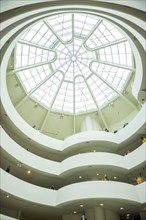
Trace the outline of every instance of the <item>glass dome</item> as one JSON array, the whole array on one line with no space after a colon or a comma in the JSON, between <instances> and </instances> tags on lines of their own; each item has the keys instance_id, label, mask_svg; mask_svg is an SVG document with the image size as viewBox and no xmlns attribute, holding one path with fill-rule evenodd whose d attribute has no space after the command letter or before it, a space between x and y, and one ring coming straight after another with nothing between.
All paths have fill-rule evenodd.
<instances>
[{"instance_id":1,"label":"glass dome","mask_svg":"<svg viewBox=\"0 0 146 220\"><path fill-rule=\"evenodd\" d=\"M87 112L97 111L121 95L125 88L133 70L133 57L131 48L129 43L125 37L119 29L108 21L93 15L82 13L66 13L48 17L38 22L25 31L17 43L15 50L15 71L28 97L33 99L50 110L50 111L73 114L81 114Z\"/></svg>"}]
</instances>

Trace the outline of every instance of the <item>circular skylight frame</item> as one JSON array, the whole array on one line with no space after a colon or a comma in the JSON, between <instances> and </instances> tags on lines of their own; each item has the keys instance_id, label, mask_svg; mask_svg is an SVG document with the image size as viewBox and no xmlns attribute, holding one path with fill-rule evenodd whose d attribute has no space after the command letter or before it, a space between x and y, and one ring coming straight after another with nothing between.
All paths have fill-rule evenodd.
<instances>
[{"instance_id":1,"label":"circular skylight frame","mask_svg":"<svg viewBox=\"0 0 146 220\"><path fill-rule=\"evenodd\" d=\"M30 27L21 37L16 46L15 53L15 71L28 97L33 99L47 108L51 111L72 114L83 114L87 112L97 111L118 97L121 96L133 71L133 54L129 42L115 26L109 22L97 16L83 13L64 13L44 19Z\"/></svg>"}]
</instances>

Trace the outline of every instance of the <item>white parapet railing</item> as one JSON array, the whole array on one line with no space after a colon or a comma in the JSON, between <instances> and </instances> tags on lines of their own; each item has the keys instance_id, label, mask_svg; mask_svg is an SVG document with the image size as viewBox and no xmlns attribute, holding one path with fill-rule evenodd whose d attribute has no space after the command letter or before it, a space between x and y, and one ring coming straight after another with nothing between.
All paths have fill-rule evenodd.
<instances>
[{"instance_id":1,"label":"white parapet railing","mask_svg":"<svg viewBox=\"0 0 146 220\"><path fill-rule=\"evenodd\" d=\"M0 214L0 220L16 220L18 219L14 218L4 215Z\"/></svg>"}]
</instances>

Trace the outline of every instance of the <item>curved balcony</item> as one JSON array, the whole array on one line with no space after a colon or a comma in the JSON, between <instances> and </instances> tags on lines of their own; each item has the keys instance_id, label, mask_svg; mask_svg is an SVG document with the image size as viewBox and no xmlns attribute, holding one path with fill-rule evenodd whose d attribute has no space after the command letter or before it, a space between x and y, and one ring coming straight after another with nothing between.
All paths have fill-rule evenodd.
<instances>
[{"instance_id":1,"label":"curved balcony","mask_svg":"<svg viewBox=\"0 0 146 220\"><path fill-rule=\"evenodd\" d=\"M46 135L42 134L29 126L20 116L16 111L14 107L11 102L7 89L6 80L6 71L8 60L15 44L21 32L27 27L35 21L49 14L51 9L52 8L58 11L64 9L64 6L56 5L53 1L49 8L44 4L38 6L34 9L33 7L31 11L28 7L25 12L20 9L19 14L16 15L12 13L7 21L5 21L5 16L2 24L3 32L1 45L2 49L2 65L3 73L1 78L2 82L2 86L1 90L2 96L2 104L8 116L10 121L15 124L15 125L21 132L26 134L32 140L43 145L48 148L52 148L52 144L56 150L60 150L64 149L63 145L66 147L66 144L64 145L64 142L51 138L46 137ZM109 7L107 8L108 14L104 9L105 5L103 2L103 6L100 6L100 11L96 2L92 3L90 9L91 13L93 11L93 7L97 7L99 14L102 14L104 11L104 18L110 18L114 23L118 23L125 32L131 42L136 57L135 62L137 63L138 69L136 72L136 76L133 83L132 90L133 95L137 98L141 99L141 94L144 90L145 74L143 74L144 70L144 59L145 55L144 52L145 48L142 49L145 41L144 36L144 16L140 17L137 13L127 14L122 7L122 11ZM121 131L124 140L130 138L133 133L132 129L133 127L128 126L132 132L130 132L128 137L126 132ZM83 5L80 1L76 6L76 9L81 10ZM134 22L133 24L133 17L135 18L140 28L140 30ZM71 4L66 4L65 8L69 9ZM87 6L84 4L84 10L87 10ZM117 137L119 143L120 137L116 133ZM134 42L133 35L138 41ZM73 9L75 6L72 1L72 7ZM85 1L87 5L89 3ZM67 137L67 143L69 140ZM13 24L12 26L11 21Z\"/></svg>"},{"instance_id":2,"label":"curved balcony","mask_svg":"<svg viewBox=\"0 0 146 220\"><path fill-rule=\"evenodd\" d=\"M58 190L53 190L40 187L30 184L19 179L1 170L1 175L2 179L1 184L1 190L9 194L22 199L32 202L49 206L56 207L62 206L73 201L75 204L78 200L101 199L108 199L129 202L129 201L134 204L144 204L146 201L146 199L143 193L146 186L146 182L143 183L137 186L132 185L124 183L108 181L106 182L94 181L90 181L79 183L72 184L64 187Z\"/></svg>"},{"instance_id":3,"label":"curved balcony","mask_svg":"<svg viewBox=\"0 0 146 220\"><path fill-rule=\"evenodd\" d=\"M57 140L53 140L55 139L46 136L37 131L36 131L26 124L28 126L26 130L31 134L31 139L33 135L34 136L34 140L45 147L43 148L50 149L61 152L74 147L74 148L80 144L86 145L85 144L86 142L90 142L90 141L95 143L98 141L100 148L103 151L114 151L118 149L118 145L122 144L122 143L130 138L134 137L135 133L139 131L145 124L145 114L146 104L144 104L141 110L138 114L137 116L131 123L128 127L126 127L120 131L118 133L114 134L110 132L109 133L101 131L88 131L73 135L63 141ZM104 142L108 143L108 148L103 146L102 147L102 143L106 143Z\"/></svg>"},{"instance_id":4,"label":"curved balcony","mask_svg":"<svg viewBox=\"0 0 146 220\"><path fill-rule=\"evenodd\" d=\"M87 219L106 220L113 220L126 219L127 213L131 213L130 220L137 220L136 215L140 216L141 220L145 219L145 206L146 202L145 193L146 186L145 177L145 166L146 160L145 156L146 148L146 143L142 144L140 140L145 131L145 112L146 106L145 91L145 54L146 50L145 45L145 17L144 4L139 1L122 1L116 2L112 0L108 2L100 1L55 1L50 2L38 0L37 3L33 0L26 3L23 1L19 1L16 8L16 2L9 1L3 1L4 7L11 10L2 13L1 34L1 102L2 106L1 111L2 120L1 137L1 144L2 160L0 172L1 176L2 213L14 216L18 219L27 219L78 220L83 212L87 215ZM133 67L131 68L132 76L127 83L126 89L120 95L120 99L115 100L114 104L108 106L108 110L103 108L91 115L96 121L99 126L99 129L84 129L85 121L86 117L76 118L75 114L71 119L70 115L60 115L45 109L47 112L41 111L41 116L36 125L35 117L40 115L39 108L35 108L35 100L30 103L31 109L27 108L27 102L23 113L27 110L27 114L21 114L21 109L17 108L21 102L24 95L24 89L14 81L15 75L14 55L13 52L15 45L24 31L40 19L44 19L49 16L67 11L86 12L92 15L100 16L119 27L130 44L133 54ZM103 181L103 177L105 173L111 177L109 181ZM10 173L3 170L9 165L13 165ZM135 181L135 177L143 178L140 184ZM14 219L6 216L0 215L1 219ZM52 183L56 185L55 190L49 189ZM122 156L130 147L131 152L124 156ZM31 175L27 175L28 168L32 171ZM62 135L56 135L59 130ZM125 122L128 122L126 127L123 126ZM23 166L18 168L17 163ZM103 131L107 128L110 132ZM109 120L112 114L113 120ZM64 124L66 131L64 136ZM82 179L79 179L79 175L82 175ZM12 95L17 98L12 99ZM124 207L124 211L119 208ZM114 133L115 130L119 132Z\"/></svg>"},{"instance_id":5,"label":"curved balcony","mask_svg":"<svg viewBox=\"0 0 146 220\"><path fill-rule=\"evenodd\" d=\"M61 162L57 162L50 160L45 159L34 154L22 148L15 141L10 138L6 132L2 129L1 130L1 137L2 139L1 144L3 149L10 155L18 161L36 170L44 172L47 174L60 176L72 172L76 169L82 168L86 169L86 167L91 166L101 167L104 166L107 170L109 169L114 170L115 168L121 172L125 173L129 171L134 168L139 166L139 164L143 164L146 160L145 155L146 143L143 144L138 148L125 156L118 155L113 153L99 152L92 152L81 154L77 154L73 156L67 158ZM108 144L107 140L106 143Z\"/></svg>"}]
</instances>

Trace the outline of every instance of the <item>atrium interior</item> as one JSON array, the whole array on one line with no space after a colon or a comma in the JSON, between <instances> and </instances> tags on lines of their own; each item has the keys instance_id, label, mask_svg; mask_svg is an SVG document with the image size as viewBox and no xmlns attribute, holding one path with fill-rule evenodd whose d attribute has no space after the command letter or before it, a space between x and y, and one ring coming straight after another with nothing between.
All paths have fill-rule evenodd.
<instances>
[{"instance_id":1,"label":"atrium interior","mask_svg":"<svg viewBox=\"0 0 146 220\"><path fill-rule=\"evenodd\" d=\"M78 1L68 0L53 1L48 0L14 1L10 0L6 1L2 0L1 5L1 120L1 210L0 219L5 220L13 219L28 220L79 220L84 213L88 220L144 220L146 216L146 113L146 8L146 2L142 0L133 0L122 1L112 0Z\"/></svg>"}]
</instances>

